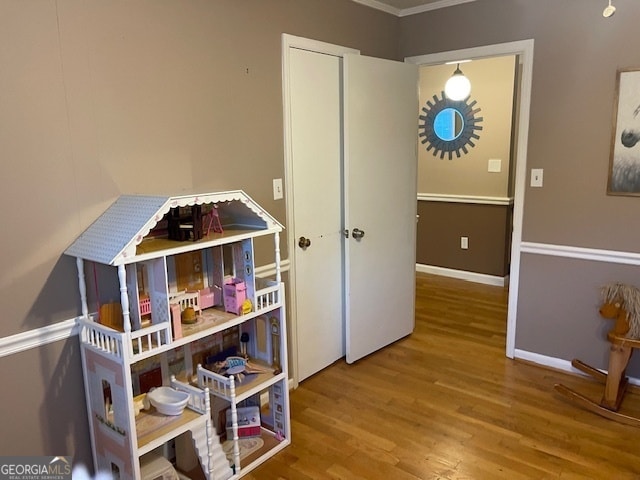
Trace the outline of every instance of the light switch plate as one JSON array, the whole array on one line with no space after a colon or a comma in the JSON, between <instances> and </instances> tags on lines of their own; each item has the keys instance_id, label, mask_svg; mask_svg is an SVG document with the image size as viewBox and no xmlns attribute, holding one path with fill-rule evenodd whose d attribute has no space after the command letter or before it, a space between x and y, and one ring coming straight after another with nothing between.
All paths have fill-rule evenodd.
<instances>
[{"instance_id":1,"label":"light switch plate","mask_svg":"<svg viewBox=\"0 0 640 480\"><path fill-rule=\"evenodd\" d=\"M531 169L531 178L530 183L531 187L542 187L543 185L543 169Z\"/></svg>"},{"instance_id":2,"label":"light switch plate","mask_svg":"<svg viewBox=\"0 0 640 480\"><path fill-rule=\"evenodd\" d=\"M283 186L281 177L276 179L273 179L273 194L274 200L278 200L283 198Z\"/></svg>"},{"instance_id":3,"label":"light switch plate","mask_svg":"<svg viewBox=\"0 0 640 480\"><path fill-rule=\"evenodd\" d=\"M488 162L488 172L495 173L500 173L501 171L501 159L489 159Z\"/></svg>"}]
</instances>

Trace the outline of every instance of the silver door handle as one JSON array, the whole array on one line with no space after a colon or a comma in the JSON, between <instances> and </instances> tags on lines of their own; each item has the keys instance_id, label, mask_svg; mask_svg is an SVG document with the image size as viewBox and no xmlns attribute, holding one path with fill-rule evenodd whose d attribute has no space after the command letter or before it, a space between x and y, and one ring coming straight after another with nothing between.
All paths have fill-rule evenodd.
<instances>
[{"instance_id":1,"label":"silver door handle","mask_svg":"<svg viewBox=\"0 0 640 480\"><path fill-rule=\"evenodd\" d=\"M365 233L364 231L357 228L354 228L352 232L352 237L355 239L360 239L364 237Z\"/></svg>"}]
</instances>

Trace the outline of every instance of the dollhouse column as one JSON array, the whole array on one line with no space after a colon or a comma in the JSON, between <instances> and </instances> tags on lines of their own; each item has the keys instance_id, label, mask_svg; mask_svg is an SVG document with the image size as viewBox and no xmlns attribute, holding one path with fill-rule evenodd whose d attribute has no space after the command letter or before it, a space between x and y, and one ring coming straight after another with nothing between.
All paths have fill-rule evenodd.
<instances>
[{"instance_id":1,"label":"dollhouse column","mask_svg":"<svg viewBox=\"0 0 640 480\"><path fill-rule=\"evenodd\" d=\"M86 320L88 319L88 310L86 290L86 282L84 270L84 261L81 257L76 257L76 262L78 274L79 291L80 295L81 304L82 318Z\"/></svg>"},{"instance_id":2,"label":"dollhouse column","mask_svg":"<svg viewBox=\"0 0 640 480\"><path fill-rule=\"evenodd\" d=\"M120 289L121 304L123 316L123 326L125 332L131 332L131 326L129 308L129 300L126 281L126 270L124 265L118 265L118 274Z\"/></svg>"},{"instance_id":3,"label":"dollhouse column","mask_svg":"<svg viewBox=\"0 0 640 480\"><path fill-rule=\"evenodd\" d=\"M280 264L281 260L280 256L279 233L280 232L275 232L274 236L275 248L275 255L276 277L276 282L279 284L281 281L281 268Z\"/></svg>"}]
</instances>

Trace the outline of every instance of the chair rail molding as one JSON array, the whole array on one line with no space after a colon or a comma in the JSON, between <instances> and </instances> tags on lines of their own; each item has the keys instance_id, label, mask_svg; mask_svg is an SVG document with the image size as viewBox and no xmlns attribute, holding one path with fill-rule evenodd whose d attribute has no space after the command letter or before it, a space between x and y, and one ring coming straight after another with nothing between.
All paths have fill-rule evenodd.
<instances>
[{"instance_id":1,"label":"chair rail molding","mask_svg":"<svg viewBox=\"0 0 640 480\"><path fill-rule=\"evenodd\" d=\"M521 253L525 253L543 255L554 256L604 262L631 265L640 265L640 253L617 251L573 246L559 245L530 242L522 242L520 248Z\"/></svg>"},{"instance_id":2,"label":"chair rail molding","mask_svg":"<svg viewBox=\"0 0 640 480\"><path fill-rule=\"evenodd\" d=\"M39 328L0 338L0 357L3 357L41 346L71 337L78 333L78 323L79 317L62 321L54 324Z\"/></svg>"},{"instance_id":3,"label":"chair rail molding","mask_svg":"<svg viewBox=\"0 0 640 480\"><path fill-rule=\"evenodd\" d=\"M474 204L499 205L513 205L514 201L513 197L478 196L466 195L439 194L425 193L418 193L417 197L418 201L437 202L459 203Z\"/></svg>"}]
</instances>

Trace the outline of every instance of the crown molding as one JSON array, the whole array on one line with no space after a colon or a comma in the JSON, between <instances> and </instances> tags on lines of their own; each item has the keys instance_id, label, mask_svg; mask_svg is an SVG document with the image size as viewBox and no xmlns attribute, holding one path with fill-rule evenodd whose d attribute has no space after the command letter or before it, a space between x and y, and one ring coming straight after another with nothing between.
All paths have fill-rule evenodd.
<instances>
[{"instance_id":1,"label":"crown molding","mask_svg":"<svg viewBox=\"0 0 640 480\"><path fill-rule=\"evenodd\" d=\"M443 8L476 1L477 0L440 0L432 3L409 8L401 9L394 7L377 0L351 0L353 1L369 7L389 13L398 17L403 17Z\"/></svg>"}]
</instances>

